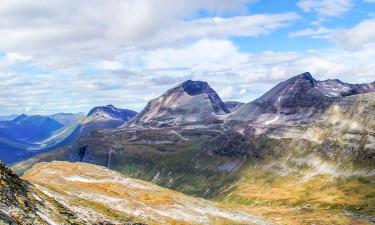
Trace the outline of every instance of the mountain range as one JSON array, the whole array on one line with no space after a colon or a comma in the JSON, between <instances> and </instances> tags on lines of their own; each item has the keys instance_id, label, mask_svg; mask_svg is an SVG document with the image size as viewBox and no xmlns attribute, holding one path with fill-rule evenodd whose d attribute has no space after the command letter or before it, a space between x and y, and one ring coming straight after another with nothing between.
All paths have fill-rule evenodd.
<instances>
[{"instance_id":1,"label":"mountain range","mask_svg":"<svg viewBox=\"0 0 375 225\"><path fill-rule=\"evenodd\" d=\"M53 114L49 116L33 115L28 116L24 114L18 116L12 120L8 121L0 121L0 154L1 160L7 163L13 163L40 153L48 151L73 143L77 137L82 136L95 129L115 128L122 125L136 115L136 112L125 109L119 109L111 105L94 107L86 116L82 114L64 113Z\"/></svg>"},{"instance_id":2,"label":"mountain range","mask_svg":"<svg viewBox=\"0 0 375 225\"><path fill-rule=\"evenodd\" d=\"M93 108L87 115L75 122L60 118L54 120L63 127L54 132L58 135L45 143L47 147L34 155L12 161L11 168L38 189L56 199L58 203L66 206L74 203L75 207L70 207L69 212L77 215L78 219L87 220L87 216L76 208L89 206L82 199L90 200L90 207L99 205L106 211L115 209L121 219L127 217L132 221L152 224L159 220L169 224L183 221L182 217L174 218L169 214L161 213L160 208L164 203L151 193L145 193L139 198L126 195L133 183L126 187L121 186L128 181L115 185L113 180L123 176L148 182L192 196L199 197L218 203L229 217L210 214L209 218L218 218L216 223L199 214L191 214L185 218L202 218L201 222L185 220L186 224L242 224L254 215L260 215L254 224L369 224L375 222L375 116L375 82L367 84L349 84L336 80L317 81L310 73L303 73L282 82L254 101L247 103L223 101L207 82L188 80L168 90L160 96L150 101L140 113L118 109L111 105ZM210 208L212 203L183 197L157 188L164 201L190 208L179 208L178 214L191 212L194 207ZM128 202L138 202L135 208L146 207L149 218L143 216L145 212L134 214L134 208L128 207L112 208L117 204ZM101 215L95 206L95 221L101 221L104 217L116 223L115 215ZM248 219L228 221L228 217ZM163 209L176 210L170 204ZM239 210L234 216L232 206ZM185 205L176 199L184 199ZM166 200L169 195L174 198Z\"/></svg>"}]
</instances>

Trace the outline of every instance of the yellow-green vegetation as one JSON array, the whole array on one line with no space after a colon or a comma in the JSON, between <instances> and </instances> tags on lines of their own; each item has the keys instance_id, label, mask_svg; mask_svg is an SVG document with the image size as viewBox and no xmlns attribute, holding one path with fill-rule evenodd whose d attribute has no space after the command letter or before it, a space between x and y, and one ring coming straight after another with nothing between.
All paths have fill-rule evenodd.
<instances>
[{"instance_id":1,"label":"yellow-green vegetation","mask_svg":"<svg viewBox=\"0 0 375 225\"><path fill-rule=\"evenodd\" d=\"M248 212L246 210L234 209L223 204L215 203L199 198L190 197L168 189L162 188L151 183L130 178L127 178L117 172L109 170L103 167L82 163L77 163L59 162L55 161L50 163L41 163L36 165L22 177L37 186L34 186L47 195L51 196L62 205L74 212L77 216L88 224L106 220L115 224L141 223L154 224L256 224L266 225L270 224L265 220Z\"/></svg>"},{"instance_id":2,"label":"yellow-green vegetation","mask_svg":"<svg viewBox=\"0 0 375 225\"><path fill-rule=\"evenodd\" d=\"M306 155L294 158L284 158L277 161L274 160L267 163L248 165L241 172L241 179L236 182L229 188L216 198L216 200L227 203L233 203L243 205L250 206L250 209L260 213L264 216L272 218L279 217L280 221L286 220L285 224L368 224L364 221L373 221L375 217L375 177L371 171L358 169L351 166L346 167L342 166L340 167L334 164L311 155ZM288 220L289 216L294 218L294 223ZM354 218L361 218L363 222L360 223Z\"/></svg>"}]
</instances>

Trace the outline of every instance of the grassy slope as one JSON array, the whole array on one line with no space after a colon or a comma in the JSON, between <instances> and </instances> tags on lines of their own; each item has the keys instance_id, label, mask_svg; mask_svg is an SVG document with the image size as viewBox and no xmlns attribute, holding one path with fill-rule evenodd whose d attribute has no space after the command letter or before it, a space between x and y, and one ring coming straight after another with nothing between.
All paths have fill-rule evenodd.
<instances>
[{"instance_id":1,"label":"grassy slope","mask_svg":"<svg viewBox=\"0 0 375 225\"><path fill-rule=\"evenodd\" d=\"M22 177L35 184L40 191L55 197L62 205L67 205L67 207L88 223L95 221L95 217L100 218L101 216L114 223L128 224L137 221L143 221L148 224L243 224L256 224L267 225L268 223L256 216L254 216L239 209L234 210L229 207L222 204L214 203L198 198L190 197L180 193L154 185L154 184L134 179L127 178L118 173L105 168L89 164L81 163L54 162L37 164Z\"/></svg>"},{"instance_id":2,"label":"grassy slope","mask_svg":"<svg viewBox=\"0 0 375 225\"><path fill-rule=\"evenodd\" d=\"M320 224L330 224L321 222L323 218L333 224L354 224L354 222L348 223L352 218L342 214L350 213L357 216L362 215L364 220L370 220L374 221L375 215L375 176L355 176L351 174L348 169L345 169L341 176L336 177L336 173L343 170L338 168L331 174L331 167L325 165L317 167L307 164L297 165L290 158L286 159L281 159L277 162L273 161L267 166L263 165L250 165L242 171L241 176L242 178L216 198L219 201L244 205L251 206L251 209L261 213L265 216L269 215L272 219L279 217L281 221L293 215L297 218L295 224L309 224L308 222ZM322 215L330 215L329 218ZM293 224L290 221L285 224Z\"/></svg>"}]
</instances>

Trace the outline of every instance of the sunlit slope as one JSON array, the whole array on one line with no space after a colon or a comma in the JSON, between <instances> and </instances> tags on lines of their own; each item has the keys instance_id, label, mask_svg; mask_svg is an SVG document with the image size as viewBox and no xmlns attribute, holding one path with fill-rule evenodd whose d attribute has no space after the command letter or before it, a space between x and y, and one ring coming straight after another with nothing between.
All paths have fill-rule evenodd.
<instances>
[{"instance_id":1,"label":"sunlit slope","mask_svg":"<svg viewBox=\"0 0 375 225\"><path fill-rule=\"evenodd\" d=\"M33 190L31 185L18 177L0 163L0 224L23 225L40 225L63 224L82 224L82 221L75 217L74 214L63 206L52 199L37 191Z\"/></svg>"},{"instance_id":2,"label":"sunlit slope","mask_svg":"<svg viewBox=\"0 0 375 225\"><path fill-rule=\"evenodd\" d=\"M332 161L327 161L313 154L308 154L299 156L285 157L265 163L255 163L242 170L240 179L218 197L217 200L229 203L236 203L253 207L264 207L292 209L296 212L313 212L317 214L331 212L332 215L337 215L334 221L343 223L346 214L348 220L352 214L352 218L361 218L365 221L375 221L375 169L361 169L351 166L339 165Z\"/></svg>"},{"instance_id":3,"label":"sunlit slope","mask_svg":"<svg viewBox=\"0 0 375 225\"><path fill-rule=\"evenodd\" d=\"M37 189L49 196L53 197L59 202L88 222L97 220L97 218L104 217L109 221L116 224L121 222L130 215L136 217L141 221L151 224L271 224L266 221L258 217L237 209L232 209L223 205L210 202L202 199L190 197L180 193L154 185L154 184L125 177L118 173L107 169L103 167L82 163L54 162L37 164L22 177L36 185Z\"/></svg>"}]
</instances>

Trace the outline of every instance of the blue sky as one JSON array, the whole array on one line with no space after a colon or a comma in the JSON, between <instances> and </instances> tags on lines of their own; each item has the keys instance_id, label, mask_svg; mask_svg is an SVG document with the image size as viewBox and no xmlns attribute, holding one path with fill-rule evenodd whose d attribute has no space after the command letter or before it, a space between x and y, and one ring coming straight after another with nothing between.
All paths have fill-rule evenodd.
<instances>
[{"instance_id":1,"label":"blue sky","mask_svg":"<svg viewBox=\"0 0 375 225\"><path fill-rule=\"evenodd\" d=\"M375 81L375 0L369 0L178 0L80 0L56 0L52 1L4 0L0 6L0 78L0 115L17 114L50 114L60 112L88 112L93 106L110 104L139 111L150 100L175 85L188 79L208 81L224 100L235 100L248 102L260 96L276 84L297 74L308 71L317 79L337 78L346 82L359 83Z\"/></svg>"}]
</instances>

